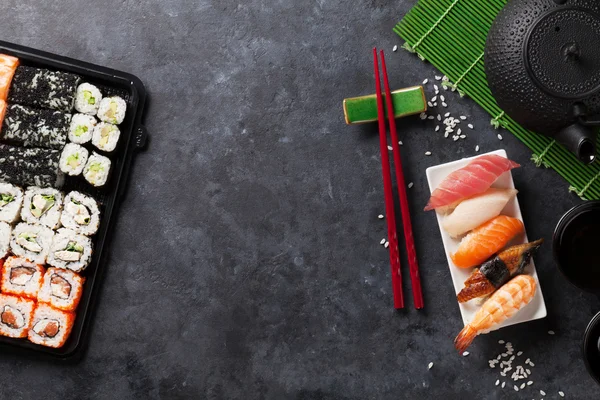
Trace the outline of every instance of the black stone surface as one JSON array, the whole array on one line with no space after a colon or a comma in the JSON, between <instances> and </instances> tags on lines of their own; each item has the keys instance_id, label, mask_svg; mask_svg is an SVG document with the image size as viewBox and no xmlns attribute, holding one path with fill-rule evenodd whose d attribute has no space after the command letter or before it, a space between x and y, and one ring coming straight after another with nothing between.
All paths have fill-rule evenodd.
<instances>
[{"instance_id":1,"label":"black stone surface","mask_svg":"<svg viewBox=\"0 0 600 400\"><path fill-rule=\"evenodd\" d=\"M1 6L0 38L130 72L142 78L152 98L145 123L152 137L148 150L137 157L131 176L131 187L121 211L87 353L76 366L4 354L0 356L0 399L125 399L502 399L525 398L557 398L560 389L571 399L597 399L600 391L584 369L580 348L584 328L600 307L597 297L580 292L565 282L553 264L549 241L535 258L549 313L546 319L505 329L477 339L468 357L458 357L451 343L462 325L434 213L420 212L428 197L425 168L473 154L477 144L482 152L503 148L523 166L514 175L529 237L550 239L559 216L579 201L557 173L532 165L529 150L506 131L499 142L486 114L470 100L447 94L450 112L467 115L475 127L466 140L453 143L433 131L434 124L415 117L398 120L407 180L415 183L409 194L427 308L421 311L413 310L408 277L404 284L409 306L399 313L392 310L388 255L379 242L385 235L385 223L376 217L384 210L376 125L346 127L340 110L343 97L373 93L371 47L385 48L393 88L409 87L435 75L435 68L402 51L390 51L402 42L391 30L415 1L258 1L200 0L62 2L5 0ZM498 339L508 340L534 362L531 388L518 392L493 386L500 372L489 368L487 360L502 351Z\"/></svg>"}]
</instances>

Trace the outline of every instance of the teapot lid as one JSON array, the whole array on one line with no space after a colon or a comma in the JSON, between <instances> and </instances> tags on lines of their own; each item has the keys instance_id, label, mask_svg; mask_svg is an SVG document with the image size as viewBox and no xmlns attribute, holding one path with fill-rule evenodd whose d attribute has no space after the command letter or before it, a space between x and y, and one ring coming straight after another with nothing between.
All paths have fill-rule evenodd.
<instances>
[{"instance_id":1,"label":"teapot lid","mask_svg":"<svg viewBox=\"0 0 600 400\"><path fill-rule=\"evenodd\" d=\"M525 41L525 61L528 72L538 86L549 95L565 99L582 99L592 95L600 90L600 16L591 10L572 6L564 6L541 15L533 24Z\"/></svg>"}]
</instances>

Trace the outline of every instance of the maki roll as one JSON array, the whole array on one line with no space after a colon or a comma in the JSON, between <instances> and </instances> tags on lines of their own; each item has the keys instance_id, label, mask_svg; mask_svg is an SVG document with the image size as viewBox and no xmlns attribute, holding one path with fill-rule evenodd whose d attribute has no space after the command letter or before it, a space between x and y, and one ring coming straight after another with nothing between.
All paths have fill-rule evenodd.
<instances>
[{"instance_id":1,"label":"maki roll","mask_svg":"<svg viewBox=\"0 0 600 400\"><path fill-rule=\"evenodd\" d=\"M75 108L78 112L91 115L95 115L102 99L102 95L99 89L95 86L88 83L83 83L78 86L76 93Z\"/></svg>"},{"instance_id":2,"label":"maki roll","mask_svg":"<svg viewBox=\"0 0 600 400\"><path fill-rule=\"evenodd\" d=\"M120 135L120 129L116 125L104 122L101 122L95 127L92 138L92 144L99 149L106 152L111 152L115 149L119 139Z\"/></svg>"},{"instance_id":3,"label":"maki roll","mask_svg":"<svg viewBox=\"0 0 600 400\"><path fill-rule=\"evenodd\" d=\"M32 263L23 258L17 257L8 257L4 263L2 271L1 289L3 293L11 294L36 300L41 286L45 270L42 265Z\"/></svg>"},{"instance_id":4,"label":"maki roll","mask_svg":"<svg viewBox=\"0 0 600 400\"><path fill-rule=\"evenodd\" d=\"M0 294L0 335L15 338L22 338L27 337L29 328L30 328L33 314L35 306L35 302L31 300L5 294Z\"/></svg>"},{"instance_id":5,"label":"maki roll","mask_svg":"<svg viewBox=\"0 0 600 400\"><path fill-rule=\"evenodd\" d=\"M102 186L106 183L110 169L111 163L109 159L94 152L89 158L83 172L84 177L88 182L94 186L98 187Z\"/></svg>"},{"instance_id":6,"label":"maki roll","mask_svg":"<svg viewBox=\"0 0 600 400\"><path fill-rule=\"evenodd\" d=\"M80 175L84 168L86 164L88 157L89 153L87 149L77 144L73 143L68 143L63 150L59 163L61 171L68 175L73 176Z\"/></svg>"},{"instance_id":7,"label":"maki roll","mask_svg":"<svg viewBox=\"0 0 600 400\"><path fill-rule=\"evenodd\" d=\"M13 254L27 259L37 264L44 264L49 251L54 233L50 228L40 225L36 225L24 223L19 223L12 231L10 247Z\"/></svg>"},{"instance_id":8,"label":"maki roll","mask_svg":"<svg viewBox=\"0 0 600 400\"><path fill-rule=\"evenodd\" d=\"M39 147L53 149L62 149L66 143L71 119L71 114L64 113L57 111L36 109L16 104L12 104L7 107L2 127L2 140L8 142L18 145L28 147Z\"/></svg>"},{"instance_id":9,"label":"maki roll","mask_svg":"<svg viewBox=\"0 0 600 400\"><path fill-rule=\"evenodd\" d=\"M4 258L8 254L10 246L12 227L8 223L4 222L0 222L0 258Z\"/></svg>"},{"instance_id":10,"label":"maki roll","mask_svg":"<svg viewBox=\"0 0 600 400\"><path fill-rule=\"evenodd\" d=\"M14 75L8 98L8 103L13 103L68 112L73 108L77 88L81 78L74 74L66 72L57 71L25 66L18 66Z\"/></svg>"},{"instance_id":11,"label":"maki roll","mask_svg":"<svg viewBox=\"0 0 600 400\"><path fill-rule=\"evenodd\" d=\"M61 222L63 226L70 229L79 234L90 236L96 233L98 229L100 220L100 213L96 201L92 198L76 191L72 191L65 197L64 208L61 218Z\"/></svg>"},{"instance_id":12,"label":"maki roll","mask_svg":"<svg viewBox=\"0 0 600 400\"><path fill-rule=\"evenodd\" d=\"M82 294L84 278L73 272L68 270L50 267L46 272L44 276L41 288L38 295L38 302L46 303L55 308L67 311L74 311L79 303Z\"/></svg>"},{"instance_id":13,"label":"maki roll","mask_svg":"<svg viewBox=\"0 0 600 400\"><path fill-rule=\"evenodd\" d=\"M0 183L0 221L11 223L16 221L20 212L23 200L23 192L21 188L8 183Z\"/></svg>"},{"instance_id":14,"label":"maki roll","mask_svg":"<svg viewBox=\"0 0 600 400\"><path fill-rule=\"evenodd\" d=\"M50 228L55 229L59 226L61 213L63 204L63 194L56 189L48 188L40 188L35 186L27 188L24 197L24 206L21 211L21 218L26 222L32 224L40 224Z\"/></svg>"},{"instance_id":15,"label":"maki roll","mask_svg":"<svg viewBox=\"0 0 600 400\"><path fill-rule=\"evenodd\" d=\"M126 109L126 102L121 98L117 96L103 98L99 106L97 114L98 118L102 121L117 125L122 123L125 117Z\"/></svg>"},{"instance_id":16,"label":"maki roll","mask_svg":"<svg viewBox=\"0 0 600 400\"><path fill-rule=\"evenodd\" d=\"M48 347L59 348L65 344L71 332L75 319L75 314L55 309L45 304L38 303L32 316L31 328L27 335L28 339L33 343Z\"/></svg>"},{"instance_id":17,"label":"maki roll","mask_svg":"<svg viewBox=\"0 0 600 400\"><path fill-rule=\"evenodd\" d=\"M33 185L41 187L49 187L47 186L61 187L64 182L64 176L59 169L59 165L60 151L40 148L24 148L0 144L0 180L24 186L29 185Z\"/></svg>"},{"instance_id":18,"label":"maki roll","mask_svg":"<svg viewBox=\"0 0 600 400\"><path fill-rule=\"evenodd\" d=\"M48 253L47 263L58 268L69 269L76 272L81 272L87 267L90 261L92 253L92 244L91 239L83 235L79 235L71 229L61 228L55 235L53 239L49 254Z\"/></svg>"},{"instance_id":19,"label":"maki roll","mask_svg":"<svg viewBox=\"0 0 600 400\"><path fill-rule=\"evenodd\" d=\"M97 122L95 118L91 116L83 114L74 114L71 120L69 128L68 137L71 142L79 144L83 144L88 142L91 140L94 128Z\"/></svg>"}]
</instances>

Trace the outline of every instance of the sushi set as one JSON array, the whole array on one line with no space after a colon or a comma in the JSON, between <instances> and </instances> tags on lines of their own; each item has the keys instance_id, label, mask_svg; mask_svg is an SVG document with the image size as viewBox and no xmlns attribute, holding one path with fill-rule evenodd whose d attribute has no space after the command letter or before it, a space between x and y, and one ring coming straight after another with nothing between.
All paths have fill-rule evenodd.
<instances>
[{"instance_id":1,"label":"sushi set","mask_svg":"<svg viewBox=\"0 0 600 400\"><path fill-rule=\"evenodd\" d=\"M476 335L498 329L502 327L545 317L547 312L532 257L542 244L542 239L529 243L525 231L511 171L519 165L509 160L504 149L494 152L429 168L426 172L432 196L424 210L435 210L460 310L465 327L455 341L456 348L462 352L468 347Z\"/></svg>"},{"instance_id":2,"label":"sushi set","mask_svg":"<svg viewBox=\"0 0 600 400\"><path fill-rule=\"evenodd\" d=\"M141 120L146 97L142 82L132 75L0 41L0 344L10 350L33 351L63 358L74 355L81 349L92 318L93 307L105 267L104 256L115 214L126 190L127 176L135 152L144 147L147 136Z\"/></svg>"}]
</instances>

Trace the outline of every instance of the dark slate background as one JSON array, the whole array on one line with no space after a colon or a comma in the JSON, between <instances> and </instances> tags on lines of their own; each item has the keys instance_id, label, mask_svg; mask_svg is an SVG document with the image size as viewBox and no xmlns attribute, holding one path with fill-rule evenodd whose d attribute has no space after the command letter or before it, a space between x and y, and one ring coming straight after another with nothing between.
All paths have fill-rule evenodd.
<instances>
[{"instance_id":1,"label":"dark slate background","mask_svg":"<svg viewBox=\"0 0 600 400\"><path fill-rule=\"evenodd\" d=\"M426 303L425 311L413 310L408 278L404 285L409 300L407 310L394 312L391 301L388 254L378 242L385 234L385 222L376 218L384 210L376 125L347 127L340 108L343 97L373 93L371 47L378 46L387 51L392 87L403 88L433 77L436 70L405 51L391 52L393 46L402 43L391 29L416 1L286 1L174 0L40 1L4 0L0 6L0 39L131 72L144 82L152 99L145 121L152 138L147 151L137 157L131 176L131 187L117 222L104 284L86 354L76 366L3 354L0 358L0 398L5 399L226 399L487 399L540 398L539 389L547 391L546 399L557 398L560 389L570 398L597 399L600 390L586 372L579 352L583 331L591 317L600 309L598 300L567 285L553 263L549 241L536 259L549 314L545 320L511 327L477 339L468 357L458 357L451 343L462 325L434 213L420 212L428 197L425 168L473 154L478 143L482 152L503 148L524 167L514 173L529 236L549 240L560 215L580 201L554 171L537 168L529 161L530 151L508 133L499 142L486 114L470 100L448 95L449 111L469 116L476 128L465 141L451 143L416 117L398 120L407 180L415 183L409 193ZM487 360L502 350L497 340L509 340L535 362L532 388L519 392L494 387L499 371L488 369Z\"/></svg>"}]
</instances>

